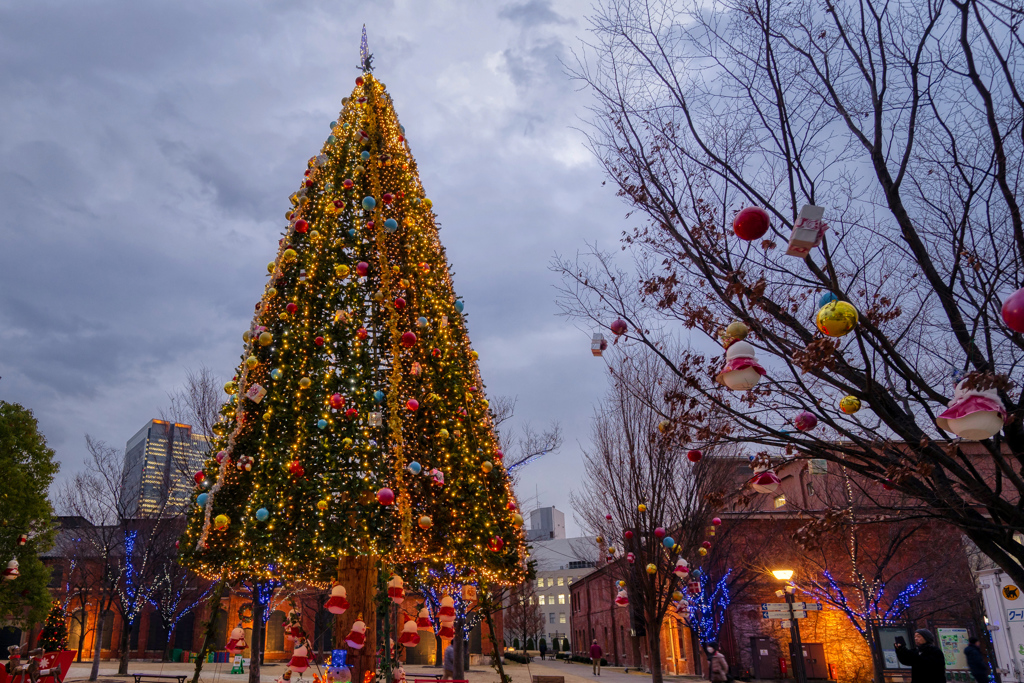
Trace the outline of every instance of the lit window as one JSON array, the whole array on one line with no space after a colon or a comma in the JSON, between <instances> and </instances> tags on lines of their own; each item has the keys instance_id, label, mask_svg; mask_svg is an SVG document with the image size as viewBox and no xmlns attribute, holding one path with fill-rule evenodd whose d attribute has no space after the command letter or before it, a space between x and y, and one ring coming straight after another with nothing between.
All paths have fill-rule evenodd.
<instances>
[{"instance_id":1,"label":"lit window","mask_svg":"<svg viewBox=\"0 0 1024 683\"><path fill-rule=\"evenodd\" d=\"M561 624L565 624L566 622L566 617L565 613L559 613L559 623Z\"/></svg>"},{"instance_id":2,"label":"lit window","mask_svg":"<svg viewBox=\"0 0 1024 683\"><path fill-rule=\"evenodd\" d=\"M572 577L568 577L570 578L567 578L567 585L571 585L573 581Z\"/></svg>"},{"instance_id":3,"label":"lit window","mask_svg":"<svg viewBox=\"0 0 1024 683\"><path fill-rule=\"evenodd\" d=\"M554 579L552 578L548 578L547 581L547 585L548 587L552 587L554 584Z\"/></svg>"},{"instance_id":4,"label":"lit window","mask_svg":"<svg viewBox=\"0 0 1024 683\"><path fill-rule=\"evenodd\" d=\"M530 596L527 603L531 605L534 604L534 600L533 596Z\"/></svg>"},{"instance_id":5,"label":"lit window","mask_svg":"<svg viewBox=\"0 0 1024 683\"><path fill-rule=\"evenodd\" d=\"M777 508L781 507L785 505L787 501L784 494L774 497L774 507Z\"/></svg>"},{"instance_id":6,"label":"lit window","mask_svg":"<svg viewBox=\"0 0 1024 683\"><path fill-rule=\"evenodd\" d=\"M544 579L540 577L537 581L537 587L539 588L543 588L544 586Z\"/></svg>"},{"instance_id":7,"label":"lit window","mask_svg":"<svg viewBox=\"0 0 1024 683\"><path fill-rule=\"evenodd\" d=\"M563 586L564 584L564 578L562 577L558 577L557 581L557 585L559 586Z\"/></svg>"},{"instance_id":8,"label":"lit window","mask_svg":"<svg viewBox=\"0 0 1024 683\"><path fill-rule=\"evenodd\" d=\"M543 595L539 595L538 598L538 604L540 605L544 605L545 603L545 596Z\"/></svg>"},{"instance_id":9,"label":"lit window","mask_svg":"<svg viewBox=\"0 0 1024 683\"><path fill-rule=\"evenodd\" d=\"M565 604L565 595L563 594L559 594L558 597L558 604Z\"/></svg>"}]
</instances>

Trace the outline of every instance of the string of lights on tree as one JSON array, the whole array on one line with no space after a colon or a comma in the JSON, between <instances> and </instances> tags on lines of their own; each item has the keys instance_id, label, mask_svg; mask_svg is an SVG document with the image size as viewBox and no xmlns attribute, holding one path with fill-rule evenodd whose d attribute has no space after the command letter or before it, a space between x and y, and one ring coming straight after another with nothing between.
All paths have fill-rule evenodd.
<instances>
[{"instance_id":1,"label":"string of lights on tree","mask_svg":"<svg viewBox=\"0 0 1024 683\"><path fill-rule=\"evenodd\" d=\"M196 475L195 505L182 544L183 560L208 577L275 579L327 585L342 555L375 555L394 565L434 558L453 559L494 583L511 584L523 580L524 547L519 516L465 323L463 302L457 298L432 206L420 182L415 161L385 85L369 71L369 55L364 55L364 68L318 155L311 158L285 217L288 222L251 325L243 334L244 350L217 425L213 456Z\"/></svg>"},{"instance_id":2,"label":"string of lights on tree","mask_svg":"<svg viewBox=\"0 0 1024 683\"><path fill-rule=\"evenodd\" d=\"M882 606L885 594L886 582L878 581L874 582L864 598L859 608L851 605L842 586L836 581L829 571L821 572L826 580L825 584L812 580L808 586L809 592L823 601L843 611L860 634L866 638L869 622L875 621L881 624L891 623L900 619L909 608L911 600L922 592L926 585L926 579L922 578L911 582L901 590L883 611Z\"/></svg>"},{"instance_id":3,"label":"string of lights on tree","mask_svg":"<svg viewBox=\"0 0 1024 683\"><path fill-rule=\"evenodd\" d=\"M707 573L699 570L695 570L696 579L699 584L699 592L695 595L691 594L688 598L685 610L688 615L687 625L696 632L701 643L717 642L721 627L724 622L731 599L728 581L733 569L730 569L713 585Z\"/></svg>"}]
</instances>

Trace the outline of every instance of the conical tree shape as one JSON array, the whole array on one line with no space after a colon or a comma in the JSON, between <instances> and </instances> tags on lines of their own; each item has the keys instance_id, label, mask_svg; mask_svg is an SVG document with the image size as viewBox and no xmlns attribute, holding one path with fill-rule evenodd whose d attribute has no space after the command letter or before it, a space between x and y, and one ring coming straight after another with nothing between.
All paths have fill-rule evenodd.
<instances>
[{"instance_id":1,"label":"conical tree shape","mask_svg":"<svg viewBox=\"0 0 1024 683\"><path fill-rule=\"evenodd\" d=\"M393 563L439 560L474 569L491 582L514 583L522 579L524 546L518 517L480 377L431 207L384 84L365 72L344 105L320 154L310 160L300 190L293 195L287 226L250 328L244 335L245 349L217 430L216 454L198 478L196 503L182 545L183 560L207 575L314 582L330 580L341 556L374 555Z\"/></svg>"}]
</instances>

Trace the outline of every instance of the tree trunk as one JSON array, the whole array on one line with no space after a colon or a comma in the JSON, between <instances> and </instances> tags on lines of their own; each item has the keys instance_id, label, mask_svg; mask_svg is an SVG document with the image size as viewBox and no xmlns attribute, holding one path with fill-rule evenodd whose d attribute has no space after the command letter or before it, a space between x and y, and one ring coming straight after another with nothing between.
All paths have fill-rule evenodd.
<instances>
[{"instance_id":1,"label":"tree trunk","mask_svg":"<svg viewBox=\"0 0 1024 683\"><path fill-rule=\"evenodd\" d=\"M443 669L443 642L439 635L435 631L434 635L436 643L435 650L435 666L442 667Z\"/></svg>"},{"instance_id":2,"label":"tree trunk","mask_svg":"<svg viewBox=\"0 0 1024 683\"><path fill-rule=\"evenodd\" d=\"M216 620L222 595L227 586L226 580L222 579L217 586L210 598L208 605L209 605L210 615L207 621L205 629L203 643L197 657L192 683L198 683L203 665L205 659L208 651L214 640L216 628Z\"/></svg>"},{"instance_id":3,"label":"tree trunk","mask_svg":"<svg viewBox=\"0 0 1024 683\"><path fill-rule=\"evenodd\" d=\"M94 648L94 654L92 666L89 679L91 681L96 681L98 676L105 620L103 614L104 610L97 610L97 624L95 629Z\"/></svg>"},{"instance_id":4,"label":"tree trunk","mask_svg":"<svg viewBox=\"0 0 1024 683\"><path fill-rule=\"evenodd\" d=\"M651 683L662 683L663 679L662 672L662 665L660 645L661 645L660 630L660 624L649 624L647 630L647 637L650 656L650 663Z\"/></svg>"},{"instance_id":5,"label":"tree trunk","mask_svg":"<svg viewBox=\"0 0 1024 683\"><path fill-rule=\"evenodd\" d=\"M122 628L119 640L120 646L118 673L120 675L127 675L130 641L130 636L133 624L122 617Z\"/></svg>"},{"instance_id":6,"label":"tree trunk","mask_svg":"<svg viewBox=\"0 0 1024 683\"><path fill-rule=\"evenodd\" d=\"M352 683L363 683L366 672L370 672L372 678L375 669L377 612L374 599L375 597L378 572L375 563L375 558L368 556L344 556L339 559L338 580L346 589L350 606L346 613L335 618L334 645L340 649L346 648L345 638L356 619L362 619L366 626L364 647L359 650L348 649L348 665L352 673Z\"/></svg>"},{"instance_id":7,"label":"tree trunk","mask_svg":"<svg viewBox=\"0 0 1024 683\"><path fill-rule=\"evenodd\" d=\"M500 683L511 683L511 678L506 675L504 671L502 659L502 651L499 647L495 632L492 612L488 609L483 611L484 618L488 628L490 641L492 646L492 663L499 674L499 679Z\"/></svg>"},{"instance_id":8,"label":"tree trunk","mask_svg":"<svg viewBox=\"0 0 1024 683\"><path fill-rule=\"evenodd\" d=\"M82 658L82 653L84 646L84 642L86 631L87 614L83 608L82 613L82 617L78 620L80 625L80 630L78 642L77 662L81 664Z\"/></svg>"},{"instance_id":9,"label":"tree trunk","mask_svg":"<svg viewBox=\"0 0 1024 683\"><path fill-rule=\"evenodd\" d=\"M263 639L264 619L266 606L260 599L260 594L254 583L252 593L252 626L249 646L250 648L249 683L260 683L261 657L261 644Z\"/></svg>"},{"instance_id":10,"label":"tree trunk","mask_svg":"<svg viewBox=\"0 0 1024 683\"><path fill-rule=\"evenodd\" d=\"M454 647L454 680L465 680L464 652L465 648L464 631L464 624L465 620L464 616L457 616L454 627L455 635L453 643Z\"/></svg>"},{"instance_id":11,"label":"tree trunk","mask_svg":"<svg viewBox=\"0 0 1024 683\"><path fill-rule=\"evenodd\" d=\"M172 649L174 625L169 625L165 624L166 639L162 662L170 662Z\"/></svg>"}]
</instances>

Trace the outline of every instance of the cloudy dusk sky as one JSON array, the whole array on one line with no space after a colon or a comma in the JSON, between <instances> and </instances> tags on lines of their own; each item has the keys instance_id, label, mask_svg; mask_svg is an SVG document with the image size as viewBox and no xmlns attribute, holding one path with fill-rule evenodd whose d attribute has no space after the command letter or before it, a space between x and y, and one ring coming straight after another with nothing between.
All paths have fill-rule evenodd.
<instances>
[{"instance_id":1,"label":"cloudy dusk sky","mask_svg":"<svg viewBox=\"0 0 1024 683\"><path fill-rule=\"evenodd\" d=\"M589 354L589 333L558 317L549 260L556 252L571 255L591 241L611 250L630 223L579 133L589 100L560 65L586 35L589 0L502 2L412 0L385 2L243 0L155 2L95 0L0 1L0 234L0 398L32 408L67 477L82 465L85 433L120 447L148 420L158 415L188 369L206 365L226 380L232 374L289 206L287 196L298 188L306 160L318 152L357 74L359 31L365 22L377 75L391 92L437 216L489 394L518 397L516 423L562 423L564 448L523 470L519 495L568 511L568 480L581 474L579 442L587 442L593 406L605 390L604 363Z\"/></svg>"}]
</instances>

